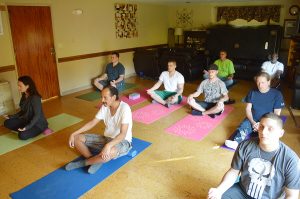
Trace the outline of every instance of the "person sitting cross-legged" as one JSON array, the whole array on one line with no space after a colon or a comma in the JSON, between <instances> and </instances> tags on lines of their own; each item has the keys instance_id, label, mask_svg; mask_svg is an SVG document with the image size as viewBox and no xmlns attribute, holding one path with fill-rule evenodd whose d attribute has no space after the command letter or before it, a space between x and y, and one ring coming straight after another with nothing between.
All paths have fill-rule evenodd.
<instances>
[{"instance_id":1,"label":"person sitting cross-legged","mask_svg":"<svg viewBox=\"0 0 300 199\"><path fill-rule=\"evenodd\" d=\"M128 104L119 100L118 91L115 87L110 85L104 88L101 93L103 106L99 110L94 119L93 119L81 128L70 135L69 140L69 144L72 149L74 146L85 159L69 163L64 167L68 171L82 167L89 166L88 173L93 174L100 168L102 164L116 158L126 155L132 149L132 113ZM81 134L95 127L102 119L105 125L104 136L96 134Z\"/></svg>"},{"instance_id":2,"label":"person sitting cross-legged","mask_svg":"<svg viewBox=\"0 0 300 199\"><path fill-rule=\"evenodd\" d=\"M250 91L246 97L245 100L247 104L246 107L246 117L234 133L235 135L233 140L226 140L225 145L230 148L235 149L237 148L238 144L248 137L253 131L257 131L259 125L259 121L262 115L271 112L273 112L280 116L281 110L284 106L284 102L283 97L281 93L278 89L270 88L270 83L271 79L269 74L265 72L261 72L256 75L255 80L256 80L257 88Z\"/></svg>"},{"instance_id":3,"label":"person sitting cross-legged","mask_svg":"<svg viewBox=\"0 0 300 199\"><path fill-rule=\"evenodd\" d=\"M268 61L264 62L261 68L263 72L264 72L268 73L271 77L271 87L274 88L279 88L280 84L280 78L284 71L284 66L281 62L277 61L278 59L278 55L277 53L273 53L271 56L270 61Z\"/></svg>"},{"instance_id":4,"label":"person sitting cross-legged","mask_svg":"<svg viewBox=\"0 0 300 199\"><path fill-rule=\"evenodd\" d=\"M210 188L208 192L208 199L277 199L281 198L292 199L298 199L300 186L300 165L299 158L295 152L281 141L280 140L284 133L283 122L281 118L276 113L267 113L261 117L258 129L258 138L254 138L249 140L243 141L238 147L234 154L231 164L231 168L224 175L220 184L215 188ZM235 183L239 179L239 182Z\"/></svg>"},{"instance_id":5,"label":"person sitting cross-legged","mask_svg":"<svg viewBox=\"0 0 300 199\"><path fill-rule=\"evenodd\" d=\"M94 84L101 92L103 88L109 85L113 86L117 88L119 92L123 90L124 89L124 85L125 69L123 65L119 62L119 53L117 52L113 52L111 55L111 63L107 64L105 71L102 75L94 79Z\"/></svg>"},{"instance_id":6,"label":"person sitting cross-legged","mask_svg":"<svg viewBox=\"0 0 300 199\"><path fill-rule=\"evenodd\" d=\"M224 82L217 77L218 69L218 68L215 64L211 64L208 68L208 79L203 80L199 86L196 92L188 96L188 103L192 108L192 115L207 115L213 118L217 115L220 115L224 110L224 101L228 101L228 91ZM202 94L203 92L205 96L205 101L199 101L195 98Z\"/></svg>"},{"instance_id":7,"label":"person sitting cross-legged","mask_svg":"<svg viewBox=\"0 0 300 199\"><path fill-rule=\"evenodd\" d=\"M184 78L182 74L177 71L176 70L176 62L175 60L172 60L168 61L168 71L166 71L162 72L157 83L151 88L147 90L147 92L151 97L153 99L153 103L159 103L167 107L168 108L173 104L180 104L182 100L182 95L184 87ZM165 90L163 91L158 90L159 88L163 83Z\"/></svg>"}]
</instances>

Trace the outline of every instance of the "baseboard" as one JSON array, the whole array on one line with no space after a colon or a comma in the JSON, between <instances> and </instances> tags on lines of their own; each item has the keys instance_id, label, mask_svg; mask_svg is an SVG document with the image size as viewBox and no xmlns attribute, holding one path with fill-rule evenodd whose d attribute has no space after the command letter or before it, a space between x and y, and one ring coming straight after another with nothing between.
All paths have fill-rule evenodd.
<instances>
[{"instance_id":1,"label":"baseboard","mask_svg":"<svg viewBox=\"0 0 300 199\"><path fill-rule=\"evenodd\" d=\"M80 87L76 88L61 92L61 96L69 95L70 94L84 90L92 88L92 85L87 85Z\"/></svg>"},{"instance_id":2,"label":"baseboard","mask_svg":"<svg viewBox=\"0 0 300 199\"><path fill-rule=\"evenodd\" d=\"M61 92L61 96L69 95L70 94L84 90L92 88L93 87L90 83L90 85L87 85L72 89ZM136 73L133 73L125 75L125 82L126 80L126 79L132 77L136 76Z\"/></svg>"}]
</instances>

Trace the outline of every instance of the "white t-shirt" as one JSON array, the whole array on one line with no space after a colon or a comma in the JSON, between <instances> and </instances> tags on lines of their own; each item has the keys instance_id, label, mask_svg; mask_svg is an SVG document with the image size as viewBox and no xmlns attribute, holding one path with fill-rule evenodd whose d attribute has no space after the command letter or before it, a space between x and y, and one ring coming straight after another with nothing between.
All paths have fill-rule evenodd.
<instances>
[{"instance_id":1,"label":"white t-shirt","mask_svg":"<svg viewBox=\"0 0 300 199\"><path fill-rule=\"evenodd\" d=\"M273 64L273 63L270 62L272 61L268 61L264 62L261 68L270 75L273 76L277 71L278 70L283 72L284 70L284 65L281 63L277 61L275 61L277 62Z\"/></svg>"},{"instance_id":2,"label":"white t-shirt","mask_svg":"<svg viewBox=\"0 0 300 199\"><path fill-rule=\"evenodd\" d=\"M105 127L104 136L108 137L113 138L120 134L121 126L121 124L129 124L126 135L125 139L130 142L132 141L132 113L130 108L129 105L122 101L121 101L119 106L114 116L111 116L110 110L109 108L102 105L101 109L98 112L95 117L99 120L103 120L105 125Z\"/></svg>"},{"instance_id":3,"label":"white t-shirt","mask_svg":"<svg viewBox=\"0 0 300 199\"><path fill-rule=\"evenodd\" d=\"M169 72L167 71L163 71L165 72L162 72L159 78L159 81L163 82L164 86L164 87L166 91L177 92L178 88L178 84L184 84L184 78L182 74L177 71L175 71L174 75L171 77L169 76Z\"/></svg>"}]
</instances>

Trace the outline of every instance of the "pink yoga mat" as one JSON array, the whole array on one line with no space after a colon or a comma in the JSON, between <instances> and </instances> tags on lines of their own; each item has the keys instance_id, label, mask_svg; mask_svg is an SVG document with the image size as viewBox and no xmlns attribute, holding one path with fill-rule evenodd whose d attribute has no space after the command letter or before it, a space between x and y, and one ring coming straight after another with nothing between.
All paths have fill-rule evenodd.
<instances>
[{"instance_id":1,"label":"pink yoga mat","mask_svg":"<svg viewBox=\"0 0 300 199\"><path fill-rule=\"evenodd\" d=\"M139 122L146 124L148 124L152 123L161 118L180 108L186 104L187 104L186 99L184 96L181 104L171 105L171 107L170 108L166 108L166 107L160 104L151 104L144 107L133 112L133 120Z\"/></svg>"},{"instance_id":2,"label":"pink yoga mat","mask_svg":"<svg viewBox=\"0 0 300 199\"><path fill-rule=\"evenodd\" d=\"M190 114L185 117L174 124L165 130L168 132L168 133L179 136L189 139L198 141L202 139L209 133L219 124L220 124L225 117L233 110L233 106L225 106L225 110L224 111L220 116L216 116L215 118L211 118L208 116L194 116Z\"/></svg>"},{"instance_id":3,"label":"pink yoga mat","mask_svg":"<svg viewBox=\"0 0 300 199\"><path fill-rule=\"evenodd\" d=\"M146 88L145 90L141 90L135 91L135 93L139 93L140 94L140 98L135 100L133 100L129 99L129 95L124 96L120 97L121 101L125 102L126 103L130 106L132 106L145 101L148 99L150 99L150 97L147 93ZM100 109L102 105L102 104L101 100L98 105L97 104L96 108Z\"/></svg>"},{"instance_id":4,"label":"pink yoga mat","mask_svg":"<svg viewBox=\"0 0 300 199\"><path fill-rule=\"evenodd\" d=\"M132 106L145 101L148 99L150 99L150 97L147 93L146 90L138 90L140 91L135 91L135 93L139 93L140 94L140 98L138 99L133 100L129 99L129 95L123 96L121 98L122 101L126 103L130 106Z\"/></svg>"}]
</instances>

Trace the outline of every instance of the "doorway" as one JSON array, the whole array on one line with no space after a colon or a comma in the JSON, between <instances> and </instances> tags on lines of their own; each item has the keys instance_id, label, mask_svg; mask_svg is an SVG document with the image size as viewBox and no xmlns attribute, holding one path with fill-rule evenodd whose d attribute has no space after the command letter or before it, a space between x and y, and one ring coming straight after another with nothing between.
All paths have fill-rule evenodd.
<instances>
[{"instance_id":1,"label":"doorway","mask_svg":"<svg viewBox=\"0 0 300 199\"><path fill-rule=\"evenodd\" d=\"M51 13L50 7L44 6L7 6L8 10L12 37L17 68L19 76L26 75L31 76L44 100L59 96L59 86L56 61L52 26Z\"/></svg>"}]
</instances>

